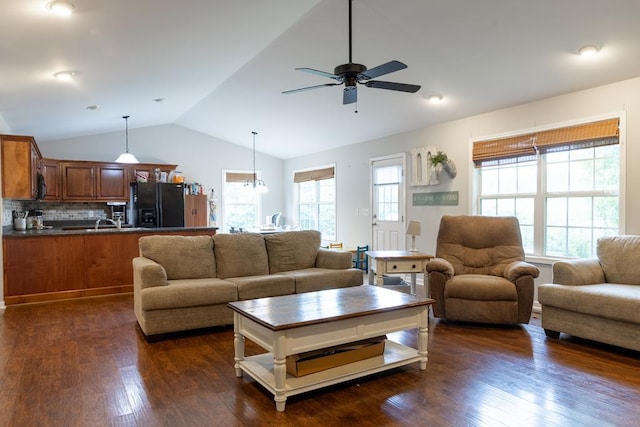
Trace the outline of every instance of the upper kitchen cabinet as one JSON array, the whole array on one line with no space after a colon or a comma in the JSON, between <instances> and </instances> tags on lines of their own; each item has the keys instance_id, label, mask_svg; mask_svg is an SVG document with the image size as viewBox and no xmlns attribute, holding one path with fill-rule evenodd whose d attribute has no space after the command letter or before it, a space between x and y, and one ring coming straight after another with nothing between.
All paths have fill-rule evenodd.
<instances>
[{"instance_id":1,"label":"upper kitchen cabinet","mask_svg":"<svg viewBox=\"0 0 640 427\"><path fill-rule=\"evenodd\" d=\"M120 164L74 161L74 162L61 162L62 178L62 199L66 201L127 201L129 196L129 186L127 166Z\"/></svg>"},{"instance_id":2,"label":"upper kitchen cabinet","mask_svg":"<svg viewBox=\"0 0 640 427\"><path fill-rule=\"evenodd\" d=\"M2 172L2 198L25 200L32 200L38 198L38 168L41 155L33 137L29 136L7 135L0 135Z\"/></svg>"},{"instance_id":3,"label":"upper kitchen cabinet","mask_svg":"<svg viewBox=\"0 0 640 427\"><path fill-rule=\"evenodd\" d=\"M100 200L109 201L127 201L129 197L128 167L121 164L103 163L95 165L96 177L96 198Z\"/></svg>"},{"instance_id":4,"label":"upper kitchen cabinet","mask_svg":"<svg viewBox=\"0 0 640 427\"><path fill-rule=\"evenodd\" d=\"M62 199L61 186L61 180L60 161L53 159L42 159L40 162L40 170L46 186L46 194L43 199L45 201L59 201Z\"/></svg>"}]
</instances>

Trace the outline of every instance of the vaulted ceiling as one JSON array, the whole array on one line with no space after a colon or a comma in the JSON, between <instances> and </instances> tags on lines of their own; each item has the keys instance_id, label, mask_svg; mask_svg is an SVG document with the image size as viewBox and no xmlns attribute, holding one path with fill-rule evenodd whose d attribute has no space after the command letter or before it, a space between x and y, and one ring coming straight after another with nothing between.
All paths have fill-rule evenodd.
<instances>
[{"instance_id":1,"label":"vaulted ceiling","mask_svg":"<svg viewBox=\"0 0 640 427\"><path fill-rule=\"evenodd\" d=\"M123 115L130 115L129 128L172 123L250 148L252 131L258 131L257 150L285 159L394 134L501 108L640 76L640 2L636 0L401 0L353 0L353 60L370 68L394 59L406 63L408 68L377 79L422 85L421 91L411 94L359 86L358 104L343 105L341 85L285 95L281 91L332 82L327 78L293 70L297 67L308 67L329 72L348 61L348 0L134 0L73 0L75 12L65 19L48 13L46 0L0 0L0 118L11 133L34 135L38 141L58 140L124 129ZM601 50L591 61L576 55L579 47L592 44ZM56 81L52 74L65 70L77 72L71 82ZM444 99L438 106L425 101L433 93Z\"/></svg>"}]
</instances>

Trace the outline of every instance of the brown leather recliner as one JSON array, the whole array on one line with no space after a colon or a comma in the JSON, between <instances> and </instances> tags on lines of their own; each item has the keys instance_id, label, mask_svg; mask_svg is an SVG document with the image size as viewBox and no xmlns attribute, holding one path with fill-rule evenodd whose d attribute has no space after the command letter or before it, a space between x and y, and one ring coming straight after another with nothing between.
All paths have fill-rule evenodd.
<instances>
[{"instance_id":1,"label":"brown leather recliner","mask_svg":"<svg viewBox=\"0 0 640 427\"><path fill-rule=\"evenodd\" d=\"M534 293L534 280L539 274L538 268L524 261L524 255L518 219L513 217L453 216L442 216L437 239L436 257L429 261L426 268L428 274L431 298L435 299L433 310L434 316L451 320L498 324L528 323L531 315Z\"/></svg>"}]
</instances>

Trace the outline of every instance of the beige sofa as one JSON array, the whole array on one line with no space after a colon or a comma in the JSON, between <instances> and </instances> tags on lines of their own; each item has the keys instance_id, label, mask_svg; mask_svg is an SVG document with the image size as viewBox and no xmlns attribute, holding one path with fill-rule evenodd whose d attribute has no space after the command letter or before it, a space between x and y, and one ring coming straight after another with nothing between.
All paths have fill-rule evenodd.
<instances>
[{"instance_id":1,"label":"beige sofa","mask_svg":"<svg viewBox=\"0 0 640 427\"><path fill-rule=\"evenodd\" d=\"M320 248L320 232L308 230L263 235L252 233L228 234L217 234L213 236L173 236L155 235L142 237L139 241L140 256L133 259L134 287L134 311L141 329L147 337L173 332L234 323L232 312L227 306L227 302L352 286L363 285L363 273L352 267L351 253Z\"/></svg>"},{"instance_id":2,"label":"beige sofa","mask_svg":"<svg viewBox=\"0 0 640 427\"><path fill-rule=\"evenodd\" d=\"M549 337L558 338L560 332L592 340L640 351L640 236L617 236L600 238L597 243L597 259L579 259L553 263L553 284L541 284L538 289L538 299L542 307L542 326Z\"/></svg>"}]
</instances>

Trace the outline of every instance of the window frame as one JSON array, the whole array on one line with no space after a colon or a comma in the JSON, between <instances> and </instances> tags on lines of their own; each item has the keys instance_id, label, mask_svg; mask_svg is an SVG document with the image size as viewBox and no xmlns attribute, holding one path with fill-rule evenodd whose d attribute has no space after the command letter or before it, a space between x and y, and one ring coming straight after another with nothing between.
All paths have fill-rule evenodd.
<instances>
[{"instance_id":1,"label":"window frame","mask_svg":"<svg viewBox=\"0 0 640 427\"><path fill-rule=\"evenodd\" d=\"M619 134L618 138L619 158L618 226L618 234L624 234L626 227L625 203L626 195L626 115L625 111L620 111L571 121L536 127L510 132L479 137L473 137L469 139L469 156L473 159L474 142L504 138L515 138L520 137L538 132L551 131L559 128L575 126L610 119L619 119ZM534 198L534 254L526 254L526 259L531 262L537 262L543 264L551 264L557 260L573 258L566 256L550 256L544 254L546 230L545 202L547 197L553 193L546 193L545 173L547 168L541 155L535 155L536 165L537 189ZM480 177L481 167L476 167L472 160L469 165L471 169L469 177L470 181L469 203L471 215L479 215L481 206L481 181ZM510 196L517 196L516 193Z\"/></svg>"},{"instance_id":2,"label":"window frame","mask_svg":"<svg viewBox=\"0 0 640 427\"><path fill-rule=\"evenodd\" d=\"M227 225L228 219L227 204L227 184L232 181L227 181L227 174L240 174L249 176L253 176L253 170L240 170L222 169L222 191L220 195L220 201L219 206L221 210L220 218L221 218L220 230L230 229ZM256 191L256 219L257 223L253 226L256 227L260 224L260 218L262 218L262 193ZM260 170L255 172L257 178L261 180L261 174ZM252 188L250 191L255 191Z\"/></svg>"},{"instance_id":3,"label":"window frame","mask_svg":"<svg viewBox=\"0 0 640 427\"><path fill-rule=\"evenodd\" d=\"M336 242L338 233L337 208L337 193L338 189L337 180L337 169L335 164L328 164L307 168L294 170L292 180L294 188L294 216L296 224L302 229L300 214L301 199L300 196L300 185L302 182L296 182L296 176L304 176L309 177L304 182L315 182L316 186L317 194L319 194L320 181L333 179L333 216L335 235L329 236L322 235L322 242ZM333 169L333 178L322 178L316 179L314 171L326 177L328 169ZM319 206L328 203L320 202L317 198L314 203L319 216L320 212ZM310 203L304 203L308 205Z\"/></svg>"}]
</instances>

